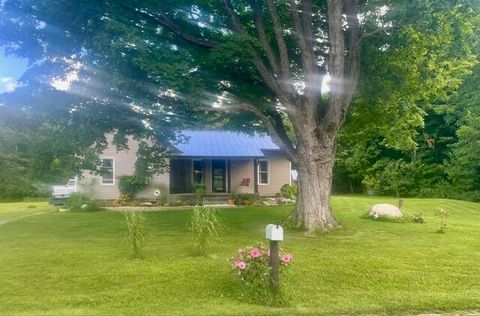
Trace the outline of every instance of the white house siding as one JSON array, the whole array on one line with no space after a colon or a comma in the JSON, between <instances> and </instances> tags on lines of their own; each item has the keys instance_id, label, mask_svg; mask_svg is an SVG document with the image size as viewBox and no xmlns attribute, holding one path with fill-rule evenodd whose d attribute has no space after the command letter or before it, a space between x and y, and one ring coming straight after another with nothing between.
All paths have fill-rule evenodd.
<instances>
[{"instance_id":1,"label":"white house siding","mask_svg":"<svg viewBox=\"0 0 480 316\"><path fill-rule=\"evenodd\" d=\"M230 164L231 168L230 174L231 178L230 180L231 188L231 192L238 193L254 193L254 163L253 159L232 159ZM250 178L249 186L241 186L240 184L243 178Z\"/></svg>"},{"instance_id":2,"label":"white house siding","mask_svg":"<svg viewBox=\"0 0 480 316\"><path fill-rule=\"evenodd\" d=\"M264 196L273 196L280 191L281 187L286 184L290 184L291 180L291 165L290 161L280 154L273 153L266 155L265 159L269 161L269 184L265 185L259 184L258 187L258 191L259 195Z\"/></svg>"},{"instance_id":3,"label":"white house siding","mask_svg":"<svg viewBox=\"0 0 480 316\"><path fill-rule=\"evenodd\" d=\"M130 138L128 141L128 150L117 151L116 145L112 145L112 137L108 135L107 139L109 144L100 157L101 158L114 159L114 184L102 184L102 178L98 175L93 175L88 171L83 173L83 179L80 180L80 190L86 193L93 195L93 198L100 200L114 200L120 196L120 192L118 188L118 177L124 175L133 175L135 170L136 154L138 150L138 142ZM167 186L169 190L169 173L153 176L151 185L146 189L137 195L138 198L150 199L154 198L155 185L161 183Z\"/></svg>"}]
</instances>

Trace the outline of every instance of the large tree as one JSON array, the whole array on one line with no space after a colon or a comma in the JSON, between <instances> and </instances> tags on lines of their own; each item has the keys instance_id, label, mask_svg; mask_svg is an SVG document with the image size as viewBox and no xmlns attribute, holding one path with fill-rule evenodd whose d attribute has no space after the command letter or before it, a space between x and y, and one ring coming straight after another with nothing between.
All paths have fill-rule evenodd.
<instances>
[{"instance_id":1,"label":"large tree","mask_svg":"<svg viewBox=\"0 0 480 316\"><path fill-rule=\"evenodd\" d=\"M458 79L472 66L471 37L475 31L476 23L471 1L450 1L270 0L234 0L96 1L51 1L7 0L3 2L0 43L10 44L10 52L36 60L64 66L57 69L68 71L78 61L85 70L83 94L99 93L99 89L92 90L91 80L98 74L102 75L103 92L112 90L135 103L147 116L160 108L166 116L176 113L180 117L208 119L246 129L262 129L268 132L297 168L299 176L298 200L292 218L297 225L312 230L326 230L339 226L331 210L330 199L337 134L345 120L350 104L356 99L356 113L367 113L365 125L369 126L368 115L378 115L379 120L391 119L397 122L385 135L395 139L396 132L405 133L410 127L421 125L423 113L417 104L458 83ZM328 90L324 84L326 77L331 78Z\"/></svg>"}]
</instances>

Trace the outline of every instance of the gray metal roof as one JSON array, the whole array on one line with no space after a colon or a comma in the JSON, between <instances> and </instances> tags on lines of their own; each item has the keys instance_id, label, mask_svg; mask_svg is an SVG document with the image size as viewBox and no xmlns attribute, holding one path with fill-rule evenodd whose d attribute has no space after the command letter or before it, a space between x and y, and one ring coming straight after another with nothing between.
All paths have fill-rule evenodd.
<instances>
[{"instance_id":1,"label":"gray metal roof","mask_svg":"<svg viewBox=\"0 0 480 316\"><path fill-rule=\"evenodd\" d=\"M228 131L183 131L182 134L188 137L188 142L176 145L176 148L180 151L179 156L216 157L265 157L263 150L280 150L278 146L274 144L270 136L263 134L255 133L251 135L243 133Z\"/></svg>"}]
</instances>

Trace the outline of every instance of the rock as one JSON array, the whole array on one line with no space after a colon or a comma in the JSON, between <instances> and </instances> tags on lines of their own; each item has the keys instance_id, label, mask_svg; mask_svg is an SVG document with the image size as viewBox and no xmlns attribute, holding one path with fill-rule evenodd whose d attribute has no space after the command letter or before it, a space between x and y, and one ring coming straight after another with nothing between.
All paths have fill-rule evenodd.
<instances>
[{"instance_id":1,"label":"rock","mask_svg":"<svg viewBox=\"0 0 480 316\"><path fill-rule=\"evenodd\" d=\"M368 216L375 217L375 218L379 217L383 217L398 218L403 216L403 215L400 209L396 206L389 204L375 204L370 208Z\"/></svg>"}]
</instances>

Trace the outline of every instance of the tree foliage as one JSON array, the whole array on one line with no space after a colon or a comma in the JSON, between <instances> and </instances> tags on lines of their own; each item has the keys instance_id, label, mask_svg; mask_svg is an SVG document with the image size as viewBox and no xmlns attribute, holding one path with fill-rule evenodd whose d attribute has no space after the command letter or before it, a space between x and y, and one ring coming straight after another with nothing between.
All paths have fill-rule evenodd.
<instances>
[{"instance_id":1,"label":"tree foliage","mask_svg":"<svg viewBox=\"0 0 480 316\"><path fill-rule=\"evenodd\" d=\"M416 145L413 149L397 149L387 146L385 140L377 135L373 135L367 140L362 141L349 137L347 127L341 137L336 169L337 182L351 183L353 190L358 192L367 187L374 188L377 194L395 194L391 184L398 181L408 184L400 188L399 192L400 196L435 196L475 200L479 200L478 192L480 188L479 175L479 135L480 100L477 87L480 83L480 67L476 66L472 74L466 78L457 93L452 94L449 98L425 105L426 116L423 126L415 129L415 136L413 140ZM389 176L392 167L399 164L403 166L405 171L400 173L391 181L385 181ZM349 187L337 185L337 191L342 192L352 191Z\"/></svg>"}]
</instances>

